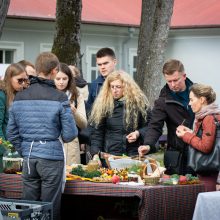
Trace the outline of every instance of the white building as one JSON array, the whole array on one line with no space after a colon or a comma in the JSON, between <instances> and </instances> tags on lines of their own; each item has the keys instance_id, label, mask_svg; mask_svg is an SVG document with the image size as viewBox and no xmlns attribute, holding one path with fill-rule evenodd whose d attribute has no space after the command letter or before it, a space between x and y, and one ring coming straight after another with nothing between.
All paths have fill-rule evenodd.
<instances>
[{"instance_id":1,"label":"white building","mask_svg":"<svg viewBox=\"0 0 220 220\"><path fill-rule=\"evenodd\" d=\"M183 63L189 78L195 82L210 84L216 90L220 98L220 80L218 80L218 66L220 59L220 1L216 0L189 0L185 1L181 0L175 0L170 32L166 54L166 59L173 58L180 59ZM83 0L82 21L81 31L82 35L81 42L82 64L84 78L89 82L95 78L98 74L95 60L95 54L99 48L106 47L110 47L115 50L118 61L118 68L126 70L132 75L135 70L135 65L138 40L138 29L140 21L141 7L141 0L113 0L109 1L97 0ZM50 50L52 46L55 30L55 16L56 0L37 0L33 1L17 0L11 2L0 42L0 67L4 66L1 64L16 62L23 59L26 59L34 63L36 56L41 52ZM4 74L4 70L0 70L0 74Z\"/></svg>"}]
</instances>

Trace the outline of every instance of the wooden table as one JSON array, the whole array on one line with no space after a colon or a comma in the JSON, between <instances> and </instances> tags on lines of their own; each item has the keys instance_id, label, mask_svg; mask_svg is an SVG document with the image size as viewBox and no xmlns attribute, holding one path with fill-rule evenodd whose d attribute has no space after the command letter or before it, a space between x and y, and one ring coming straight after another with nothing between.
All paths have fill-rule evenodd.
<instances>
[{"instance_id":1,"label":"wooden table","mask_svg":"<svg viewBox=\"0 0 220 220\"><path fill-rule=\"evenodd\" d=\"M88 196L111 197L134 197L139 199L139 203L138 214L140 220L173 220L187 220L192 219L193 214L196 202L197 196L200 192L205 192L204 184L187 185L165 186L160 185L154 186L132 186L122 185L107 183L98 183L79 181L68 181L67 180L64 195L83 196ZM0 174L0 196L7 198L21 198L22 182L20 175L6 174ZM75 209L74 212L78 212Z\"/></svg>"}]
</instances>

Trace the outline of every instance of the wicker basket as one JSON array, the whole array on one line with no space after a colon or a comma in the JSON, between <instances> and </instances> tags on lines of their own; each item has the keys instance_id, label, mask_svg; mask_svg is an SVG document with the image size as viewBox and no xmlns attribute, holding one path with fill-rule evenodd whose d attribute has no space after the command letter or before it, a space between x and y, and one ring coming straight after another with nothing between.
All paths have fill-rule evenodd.
<instances>
[{"instance_id":1,"label":"wicker basket","mask_svg":"<svg viewBox=\"0 0 220 220\"><path fill-rule=\"evenodd\" d=\"M145 185L156 185L158 184L160 179L160 175L155 177L156 176L151 176L146 173L147 167L146 165L143 171L143 178ZM153 163L149 163L151 166L153 171L155 171L157 168L159 171L159 168L157 164Z\"/></svg>"}]
</instances>

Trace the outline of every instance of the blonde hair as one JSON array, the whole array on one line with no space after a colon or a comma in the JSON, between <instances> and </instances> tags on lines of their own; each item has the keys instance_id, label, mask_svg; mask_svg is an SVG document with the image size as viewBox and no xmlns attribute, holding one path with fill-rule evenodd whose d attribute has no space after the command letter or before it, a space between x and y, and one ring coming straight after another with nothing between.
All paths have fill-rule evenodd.
<instances>
[{"instance_id":1,"label":"blonde hair","mask_svg":"<svg viewBox=\"0 0 220 220\"><path fill-rule=\"evenodd\" d=\"M139 113L146 119L147 115L147 110L149 107L149 102L147 98L140 88L132 78L126 72L119 70L120 71L115 71L109 74L105 81L99 94L94 102L89 121L96 126L98 126L103 118L107 117L112 115L114 108L114 99L112 95L110 87L110 83L116 80L120 80L122 83L124 91L123 92L123 99L125 102L125 112L124 112L126 128L130 127L137 130L138 123L138 119Z\"/></svg>"}]
</instances>

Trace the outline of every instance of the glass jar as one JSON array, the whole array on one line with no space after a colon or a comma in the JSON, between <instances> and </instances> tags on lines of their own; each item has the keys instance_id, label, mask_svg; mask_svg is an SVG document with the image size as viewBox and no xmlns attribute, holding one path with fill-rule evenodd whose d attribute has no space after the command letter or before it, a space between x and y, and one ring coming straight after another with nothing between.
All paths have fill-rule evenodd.
<instances>
[{"instance_id":1,"label":"glass jar","mask_svg":"<svg viewBox=\"0 0 220 220\"><path fill-rule=\"evenodd\" d=\"M23 158L21 158L17 151L8 150L6 151L5 152L3 156L3 172L9 174L16 174L17 172L21 172L22 170L22 166Z\"/></svg>"},{"instance_id":2,"label":"glass jar","mask_svg":"<svg viewBox=\"0 0 220 220\"><path fill-rule=\"evenodd\" d=\"M138 174L134 173L136 172L131 172L129 173L128 174L128 182L138 182Z\"/></svg>"}]
</instances>

